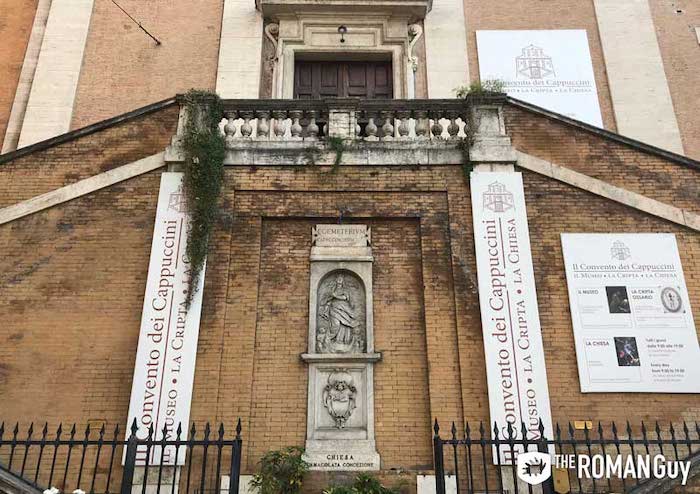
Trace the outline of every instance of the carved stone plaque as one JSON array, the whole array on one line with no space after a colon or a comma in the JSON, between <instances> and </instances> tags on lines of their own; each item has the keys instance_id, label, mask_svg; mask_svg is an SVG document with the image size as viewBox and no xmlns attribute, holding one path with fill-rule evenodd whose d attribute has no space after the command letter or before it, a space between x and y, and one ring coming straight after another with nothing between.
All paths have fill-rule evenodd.
<instances>
[{"instance_id":1,"label":"carved stone plaque","mask_svg":"<svg viewBox=\"0 0 700 494\"><path fill-rule=\"evenodd\" d=\"M366 301L363 283L357 275L347 270L336 270L327 274L319 284L317 300L316 349L317 353L361 353L365 352L366 331L365 327L366 315Z\"/></svg>"},{"instance_id":2,"label":"carved stone plaque","mask_svg":"<svg viewBox=\"0 0 700 494\"><path fill-rule=\"evenodd\" d=\"M310 252L310 271L308 351L300 356L309 366L307 421L307 437L304 457L312 470L345 471L379 470L381 465L374 436L374 366L382 356L374 350L373 334L374 330L372 286L372 249L370 239L370 228L366 225L321 225L313 227L313 245Z\"/></svg>"},{"instance_id":3,"label":"carved stone plaque","mask_svg":"<svg viewBox=\"0 0 700 494\"><path fill-rule=\"evenodd\" d=\"M370 228L365 225L354 225L352 224L338 225L319 224L313 228L312 235L313 245L319 247L365 247L370 245Z\"/></svg>"}]
</instances>

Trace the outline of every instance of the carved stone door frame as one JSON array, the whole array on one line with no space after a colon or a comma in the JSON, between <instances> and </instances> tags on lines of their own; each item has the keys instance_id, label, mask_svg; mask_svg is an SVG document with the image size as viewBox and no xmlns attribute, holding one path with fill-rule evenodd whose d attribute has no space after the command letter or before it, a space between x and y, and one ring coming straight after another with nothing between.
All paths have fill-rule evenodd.
<instances>
[{"instance_id":1,"label":"carved stone door frame","mask_svg":"<svg viewBox=\"0 0 700 494\"><path fill-rule=\"evenodd\" d=\"M338 59L349 60L391 60L393 75L393 91L395 99L412 98L414 94L414 72L411 68L415 60L410 52L415 42L417 30L416 25L409 24L411 17L392 14L363 14L330 12L324 13L307 13L279 14L275 20L279 22L278 26L266 29L267 37L277 45L273 73L272 97L291 99L294 93L294 71L296 58L303 59L330 60ZM338 29L341 25L348 27L342 42Z\"/></svg>"}]
</instances>

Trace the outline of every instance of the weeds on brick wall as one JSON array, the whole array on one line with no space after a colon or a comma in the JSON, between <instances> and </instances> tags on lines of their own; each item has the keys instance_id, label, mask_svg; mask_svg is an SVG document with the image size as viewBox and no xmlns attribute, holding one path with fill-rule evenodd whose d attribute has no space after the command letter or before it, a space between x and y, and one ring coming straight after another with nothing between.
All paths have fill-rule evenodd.
<instances>
[{"instance_id":1,"label":"weeds on brick wall","mask_svg":"<svg viewBox=\"0 0 700 494\"><path fill-rule=\"evenodd\" d=\"M188 116L182 140L182 147L185 157L183 192L186 199L190 220L190 226L188 232L186 254L190 264L186 305L188 309L193 296L197 289L207 255L209 238L218 212L218 203L223 181L223 165L225 154L225 141L218 127L223 115L223 106L220 98L213 92L198 90L190 90L185 96L185 104Z\"/></svg>"},{"instance_id":2,"label":"weeds on brick wall","mask_svg":"<svg viewBox=\"0 0 700 494\"><path fill-rule=\"evenodd\" d=\"M298 494L301 490L304 478L310 466L302 459L303 449L293 446L278 450L274 450L266 452L259 462L259 472L254 475L250 485L257 490L259 494Z\"/></svg>"},{"instance_id":3,"label":"weeds on brick wall","mask_svg":"<svg viewBox=\"0 0 700 494\"><path fill-rule=\"evenodd\" d=\"M463 85L459 86L453 90L457 98L465 98L469 96L486 96L500 94L504 92L504 82L499 79L489 79L482 81L475 81L467 85Z\"/></svg>"},{"instance_id":4,"label":"weeds on brick wall","mask_svg":"<svg viewBox=\"0 0 700 494\"><path fill-rule=\"evenodd\" d=\"M344 140L340 137L329 137L328 140L329 148L335 152L335 157L333 166L333 170L335 173L338 169L342 160L343 154L345 150L345 144Z\"/></svg>"},{"instance_id":5,"label":"weeds on brick wall","mask_svg":"<svg viewBox=\"0 0 700 494\"><path fill-rule=\"evenodd\" d=\"M471 149L475 141L475 131L473 127L473 123L469 123L464 126L465 137L458 143L457 148L461 151L462 157L462 165L461 165L465 180L469 181L470 174L473 170L474 166L471 160Z\"/></svg>"}]
</instances>

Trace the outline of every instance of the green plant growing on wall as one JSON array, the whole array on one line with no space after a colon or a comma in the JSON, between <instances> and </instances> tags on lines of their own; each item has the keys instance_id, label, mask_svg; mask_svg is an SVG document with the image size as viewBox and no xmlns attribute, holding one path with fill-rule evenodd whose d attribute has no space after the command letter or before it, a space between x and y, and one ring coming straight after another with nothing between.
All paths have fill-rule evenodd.
<instances>
[{"instance_id":1,"label":"green plant growing on wall","mask_svg":"<svg viewBox=\"0 0 700 494\"><path fill-rule=\"evenodd\" d=\"M357 476L352 487L359 494L398 494L398 490L386 487L374 476L362 473Z\"/></svg>"},{"instance_id":2,"label":"green plant growing on wall","mask_svg":"<svg viewBox=\"0 0 700 494\"><path fill-rule=\"evenodd\" d=\"M333 166L333 172L337 171L339 167L342 160L343 154L345 150L345 145L344 140L340 137L335 136L328 138L328 143L330 150L335 151L335 158Z\"/></svg>"},{"instance_id":3,"label":"green plant growing on wall","mask_svg":"<svg viewBox=\"0 0 700 494\"><path fill-rule=\"evenodd\" d=\"M504 82L498 79L489 79L482 81L475 81L467 85L462 85L454 89L457 98L463 99L469 96L486 96L504 93Z\"/></svg>"},{"instance_id":4,"label":"green plant growing on wall","mask_svg":"<svg viewBox=\"0 0 700 494\"><path fill-rule=\"evenodd\" d=\"M323 490L323 494L399 494L399 490L390 488L385 486L375 477L368 474L362 473L357 475L351 486L332 486Z\"/></svg>"},{"instance_id":5,"label":"green plant growing on wall","mask_svg":"<svg viewBox=\"0 0 700 494\"><path fill-rule=\"evenodd\" d=\"M298 447L287 447L283 449L268 451L261 459L259 463L259 472L255 475L249 485L258 490L258 494L298 494L301 490L304 476L308 471L309 465L302 459L303 449Z\"/></svg>"},{"instance_id":6,"label":"green plant growing on wall","mask_svg":"<svg viewBox=\"0 0 700 494\"><path fill-rule=\"evenodd\" d=\"M183 97L188 116L182 138L182 147L185 158L183 189L188 209L190 224L187 236L186 256L190 264L186 305L188 309L198 285L207 255L209 239L218 211L218 203L223 181L223 163L225 155L225 140L218 127L223 115L223 108L220 98L215 93L199 90L191 90Z\"/></svg>"}]
</instances>

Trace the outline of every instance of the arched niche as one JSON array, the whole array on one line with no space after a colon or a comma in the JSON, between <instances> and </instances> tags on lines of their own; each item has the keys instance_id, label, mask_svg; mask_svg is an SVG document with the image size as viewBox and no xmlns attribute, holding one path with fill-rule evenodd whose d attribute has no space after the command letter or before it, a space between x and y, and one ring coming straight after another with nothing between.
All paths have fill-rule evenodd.
<instances>
[{"instance_id":1,"label":"arched niche","mask_svg":"<svg viewBox=\"0 0 700 494\"><path fill-rule=\"evenodd\" d=\"M319 280L317 293L315 349L317 353L353 354L364 353L367 347L367 321L366 290L362 279L355 273L346 269L337 269L329 272Z\"/></svg>"}]
</instances>

